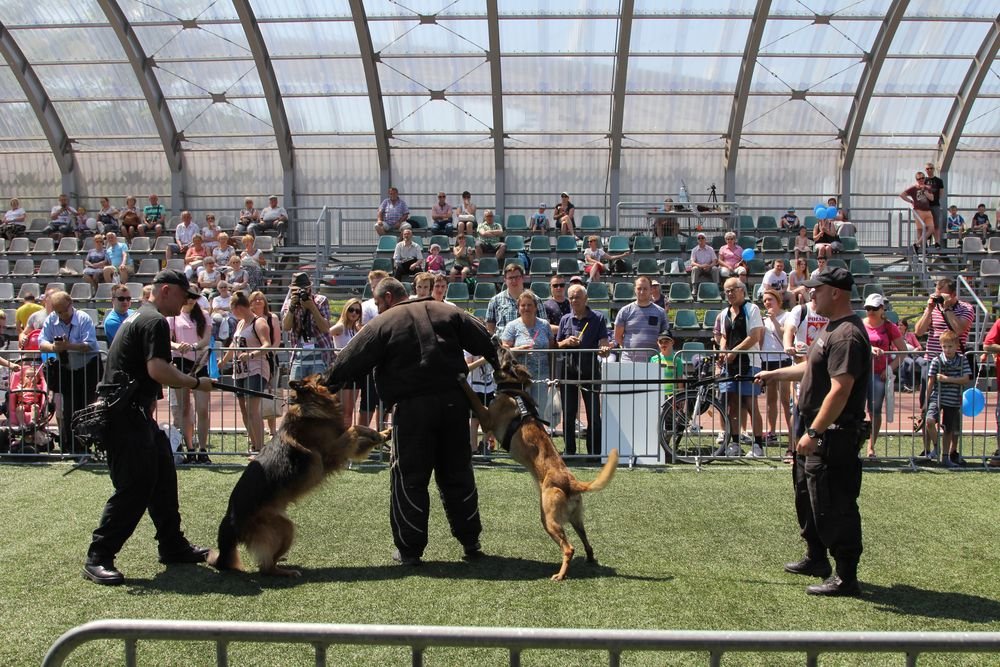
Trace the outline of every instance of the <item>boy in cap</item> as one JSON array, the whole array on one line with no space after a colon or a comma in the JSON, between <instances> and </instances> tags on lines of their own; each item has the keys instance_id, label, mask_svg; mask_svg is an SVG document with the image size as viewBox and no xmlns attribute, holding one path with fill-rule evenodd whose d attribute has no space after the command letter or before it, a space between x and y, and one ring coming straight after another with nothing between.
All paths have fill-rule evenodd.
<instances>
[{"instance_id":1,"label":"boy in cap","mask_svg":"<svg viewBox=\"0 0 1000 667\"><path fill-rule=\"evenodd\" d=\"M783 229L790 232L796 232L800 226L799 218L796 216L794 208L789 208L780 220L780 224Z\"/></svg>"},{"instance_id":2,"label":"boy in cap","mask_svg":"<svg viewBox=\"0 0 1000 667\"><path fill-rule=\"evenodd\" d=\"M543 202L538 205L538 211L531 216L531 231L538 232L547 233L548 229L548 219L546 215L546 204Z\"/></svg>"},{"instance_id":3,"label":"boy in cap","mask_svg":"<svg viewBox=\"0 0 1000 667\"><path fill-rule=\"evenodd\" d=\"M651 356L649 361L660 365L664 380L671 380L683 378L684 374L683 361L675 358L674 353L674 340L672 329L668 326L659 332L657 339L658 354ZM666 382L663 386L664 396L669 397L676 389L674 383Z\"/></svg>"}]
</instances>

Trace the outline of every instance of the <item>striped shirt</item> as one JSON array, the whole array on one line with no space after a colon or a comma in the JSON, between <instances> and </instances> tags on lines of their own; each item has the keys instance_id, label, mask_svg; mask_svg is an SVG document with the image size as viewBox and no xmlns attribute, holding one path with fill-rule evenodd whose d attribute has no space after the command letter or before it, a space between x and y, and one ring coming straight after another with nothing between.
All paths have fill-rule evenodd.
<instances>
[{"instance_id":1,"label":"striped shirt","mask_svg":"<svg viewBox=\"0 0 1000 667\"><path fill-rule=\"evenodd\" d=\"M927 340L925 357L929 362L942 353L939 337L942 333L951 330L940 308L933 308L931 325ZM958 301L954 307L954 315L960 320L964 319L972 323L974 319L974 312L972 306L966 302ZM966 344L971 327L960 337L959 352L963 350Z\"/></svg>"},{"instance_id":2,"label":"striped shirt","mask_svg":"<svg viewBox=\"0 0 1000 667\"><path fill-rule=\"evenodd\" d=\"M948 360L944 353L940 353L930 362L928 377L932 377L938 375L951 378L966 377L972 378L972 371L966 356L962 354L956 354L952 360ZM941 406L950 407L959 407L962 403L962 387L956 384L935 382L933 390L929 399L931 403L938 401Z\"/></svg>"}]
</instances>

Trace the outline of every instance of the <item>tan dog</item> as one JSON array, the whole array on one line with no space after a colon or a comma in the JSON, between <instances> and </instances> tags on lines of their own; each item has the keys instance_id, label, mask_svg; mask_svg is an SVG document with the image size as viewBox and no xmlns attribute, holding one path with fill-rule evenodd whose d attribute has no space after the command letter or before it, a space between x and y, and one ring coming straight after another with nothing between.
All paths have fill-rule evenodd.
<instances>
[{"instance_id":1,"label":"tan dog","mask_svg":"<svg viewBox=\"0 0 1000 667\"><path fill-rule=\"evenodd\" d=\"M575 550L566 537L564 525L567 520L582 540L588 562L596 563L592 547L587 537L583 521L582 493L601 490L612 480L618 461L618 449L612 449L597 478L589 483L579 482L569 470L540 421L530 417L513 426L515 432L510 436L509 449L511 456L531 473L537 482L540 494L541 514L544 529L561 548L563 556L560 570L551 578L557 582L564 579ZM522 417L521 404L534 407L534 403L525 390L530 386L532 378L524 366L515 362L509 351L501 347L499 351L500 368L495 370L495 378L500 388L488 409L482 403L466 382L461 383L468 396L471 405L485 432L490 430L501 443L514 422Z\"/></svg>"},{"instance_id":2,"label":"tan dog","mask_svg":"<svg viewBox=\"0 0 1000 667\"><path fill-rule=\"evenodd\" d=\"M339 398L319 382L319 376L314 375L301 382L292 380L288 385L293 392L280 428L278 440L266 446L258 457L249 463L231 494L227 511L219 527L218 548L209 554L208 563L219 569L243 571L237 544L243 543L255 557L263 574L289 576L299 576L299 571L278 567L277 563L288 551L294 539L294 526L287 514L287 506L317 486L331 473L346 468L351 460L364 461L372 449L387 439L387 434L360 425L345 429Z\"/></svg>"}]
</instances>

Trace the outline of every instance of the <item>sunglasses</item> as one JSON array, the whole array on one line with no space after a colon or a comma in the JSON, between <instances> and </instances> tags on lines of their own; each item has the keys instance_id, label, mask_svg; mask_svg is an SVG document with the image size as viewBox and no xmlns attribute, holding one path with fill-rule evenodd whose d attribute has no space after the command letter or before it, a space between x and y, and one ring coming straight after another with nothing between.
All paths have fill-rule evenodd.
<instances>
[{"instance_id":1,"label":"sunglasses","mask_svg":"<svg viewBox=\"0 0 1000 667\"><path fill-rule=\"evenodd\" d=\"M361 308L353 307L348 309L347 313L359 314L362 312Z\"/></svg>"},{"instance_id":2,"label":"sunglasses","mask_svg":"<svg viewBox=\"0 0 1000 667\"><path fill-rule=\"evenodd\" d=\"M133 297L129 296L120 296L115 298L118 302L122 302L131 301Z\"/></svg>"},{"instance_id":3,"label":"sunglasses","mask_svg":"<svg viewBox=\"0 0 1000 667\"><path fill-rule=\"evenodd\" d=\"M865 306L864 310L871 312L869 311L874 311L878 310L882 308L882 306L876 307Z\"/></svg>"},{"instance_id":4,"label":"sunglasses","mask_svg":"<svg viewBox=\"0 0 1000 667\"><path fill-rule=\"evenodd\" d=\"M563 288L567 285L564 283L559 283L557 284L553 284L552 283L551 288L555 289L556 288Z\"/></svg>"}]
</instances>

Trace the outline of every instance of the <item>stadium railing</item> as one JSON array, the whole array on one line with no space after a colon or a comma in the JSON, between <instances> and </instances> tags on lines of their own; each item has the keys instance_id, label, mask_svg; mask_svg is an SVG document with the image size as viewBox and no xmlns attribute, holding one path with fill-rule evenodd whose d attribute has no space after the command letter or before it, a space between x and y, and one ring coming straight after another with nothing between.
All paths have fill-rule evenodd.
<instances>
[{"instance_id":1,"label":"stadium railing","mask_svg":"<svg viewBox=\"0 0 1000 667\"><path fill-rule=\"evenodd\" d=\"M222 621L104 620L88 622L67 631L49 648L41 667L61 667L77 647L96 640L123 640L126 667L136 666L138 641L215 642L217 666L229 665L229 646L234 642L304 644L314 646L316 666L328 665L327 653L330 646L409 646L413 667L423 666L425 652L436 647L493 648L507 651L510 667L520 666L522 653L532 650L606 651L608 666L619 667L623 652L706 653L711 667L722 665L723 656L735 654L805 654L805 665L816 667L822 654L903 654L907 666L915 666L921 654L1000 654L1000 632L896 632L712 631L504 628L437 626L228 622Z\"/></svg>"}]
</instances>

